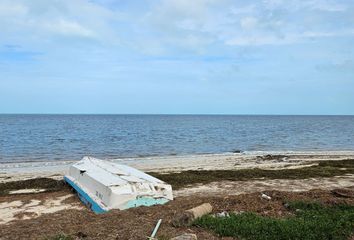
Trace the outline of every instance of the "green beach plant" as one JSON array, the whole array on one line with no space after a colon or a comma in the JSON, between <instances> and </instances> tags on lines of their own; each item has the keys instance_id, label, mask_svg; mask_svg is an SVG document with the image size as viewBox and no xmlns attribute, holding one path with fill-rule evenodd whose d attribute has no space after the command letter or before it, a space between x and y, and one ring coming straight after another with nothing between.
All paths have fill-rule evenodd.
<instances>
[{"instance_id":1,"label":"green beach plant","mask_svg":"<svg viewBox=\"0 0 354 240\"><path fill-rule=\"evenodd\" d=\"M346 205L340 205L331 207L327 207L317 203L297 202L289 203L289 208L294 212L294 216L283 218L276 218L261 216L254 213L232 214L228 217L215 217L210 215L202 217L194 222L195 226L211 230L220 236L234 237L238 239L267 240L293 240L297 239L308 240L323 240L328 239L339 240L343 240L347 239L354 234L354 206Z\"/></svg>"}]
</instances>

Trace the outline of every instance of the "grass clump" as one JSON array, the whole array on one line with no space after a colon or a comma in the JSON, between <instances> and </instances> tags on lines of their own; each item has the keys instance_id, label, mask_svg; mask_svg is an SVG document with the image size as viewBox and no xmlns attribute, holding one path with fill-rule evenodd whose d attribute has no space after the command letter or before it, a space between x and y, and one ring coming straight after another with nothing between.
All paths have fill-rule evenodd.
<instances>
[{"instance_id":1,"label":"grass clump","mask_svg":"<svg viewBox=\"0 0 354 240\"><path fill-rule=\"evenodd\" d=\"M189 185L201 183L206 184L212 182L225 180L234 181L245 181L253 179L302 179L320 177L330 177L348 174L354 174L354 162L353 158L348 160L330 161L321 161L315 166L293 169L268 170L255 168L256 169L226 170L203 170L199 171L195 170L186 171L178 173L171 173L167 174L150 172L150 174L172 185L174 189L179 189Z\"/></svg>"},{"instance_id":2,"label":"grass clump","mask_svg":"<svg viewBox=\"0 0 354 240\"><path fill-rule=\"evenodd\" d=\"M245 213L237 215L233 214L228 217L221 218L210 216L205 216L194 222L194 225L211 230L221 236L234 237L238 239L271 240L293 240L291 239L314 240L330 239L337 240L348 239L354 232L354 206L346 205L341 205L329 207L325 207L317 203L295 202L290 204L290 209L294 211L294 216L282 219L260 216L253 213Z\"/></svg>"}]
</instances>

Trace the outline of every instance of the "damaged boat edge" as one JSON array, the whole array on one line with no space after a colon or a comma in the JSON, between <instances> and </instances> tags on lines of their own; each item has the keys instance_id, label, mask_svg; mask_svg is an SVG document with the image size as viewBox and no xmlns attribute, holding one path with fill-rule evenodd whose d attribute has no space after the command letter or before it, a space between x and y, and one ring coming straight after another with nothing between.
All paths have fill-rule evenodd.
<instances>
[{"instance_id":1,"label":"damaged boat edge","mask_svg":"<svg viewBox=\"0 0 354 240\"><path fill-rule=\"evenodd\" d=\"M163 198L157 198L141 197L136 199L128 201L124 207L125 209L142 206L150 206L164 204L168 202L170 200Z\"/></svg>"},{"instance_id":2,"label":"damaged boat edge","mask_svg":"<svg viewBox=\"0 0 354 240\"><path fill-rule=\"evenodd\" d=\"M93 211L98 214L104 213L108 211L103 208L96 202L84 191L77 185L71 180L68 177L64 176L64 181L68 183L70 186L74 188L81 201Z\"/></svg>"}]
</instances>

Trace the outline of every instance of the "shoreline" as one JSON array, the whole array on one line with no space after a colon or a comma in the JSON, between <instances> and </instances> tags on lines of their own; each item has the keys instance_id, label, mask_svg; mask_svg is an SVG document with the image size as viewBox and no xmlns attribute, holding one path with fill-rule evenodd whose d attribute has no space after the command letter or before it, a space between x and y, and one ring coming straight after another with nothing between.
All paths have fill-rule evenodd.
<instances>
[{"instance_id":1,"label":"shoreline","mask_svg":"<svg viewBox=\"0 0 354 240\"><path fill-rule=\"evenodd\" d=\"M126 158L114 159L104 159L106 160L121 164L128 165L146 172L160 172L164 173L177 172L181 172L191 170L234 170L258 168L263 169L289 169L300 168L312 165L319 161L328 160L339 160L354 159L354 151L251 151L253 152L211 154L189 155L161 156L155 157ZM45 177L59 179L63 176L71 164L77 161L41 161L43 162L0 163L0 183L4 182L24 180L32 178Z\"/></svg>"}]
</instances>

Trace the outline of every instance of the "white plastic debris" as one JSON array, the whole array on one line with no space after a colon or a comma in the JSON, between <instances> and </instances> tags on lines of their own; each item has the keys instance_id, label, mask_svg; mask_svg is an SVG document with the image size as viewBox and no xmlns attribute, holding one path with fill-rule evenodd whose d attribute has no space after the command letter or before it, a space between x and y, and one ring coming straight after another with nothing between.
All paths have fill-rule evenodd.
<instances>
[{"instance_id":1,"label":"white plastic debris","mask_svg":"<svg viewBox=\"0 0 354 240\"><path fill-rule=\"evenodd\" d=\"M264 199L271 200L271 197L263 193L262 193L261 197Z\"/></svg>"},{"instance_id":2,"label":"white plastic debris","mask_svg":"<svg viewBox=\"0 0 354 240\"><path fill-rule=\"evenodd\" d=\"M229 213L225 211L224 211L220 213L216 213L216 217L229 217Z\"/></svg>"},{"instance_id":3,"label":"white plastic debris","mask_svg":"<svg viewBox=\"0 0 354 240\"><path fill-rule=\"evenodd\" d=\"M162 220L163 219L159 219L150 237L148 238L150 239L154 239L161 224Z\"/></svg>"}]
</instances>

